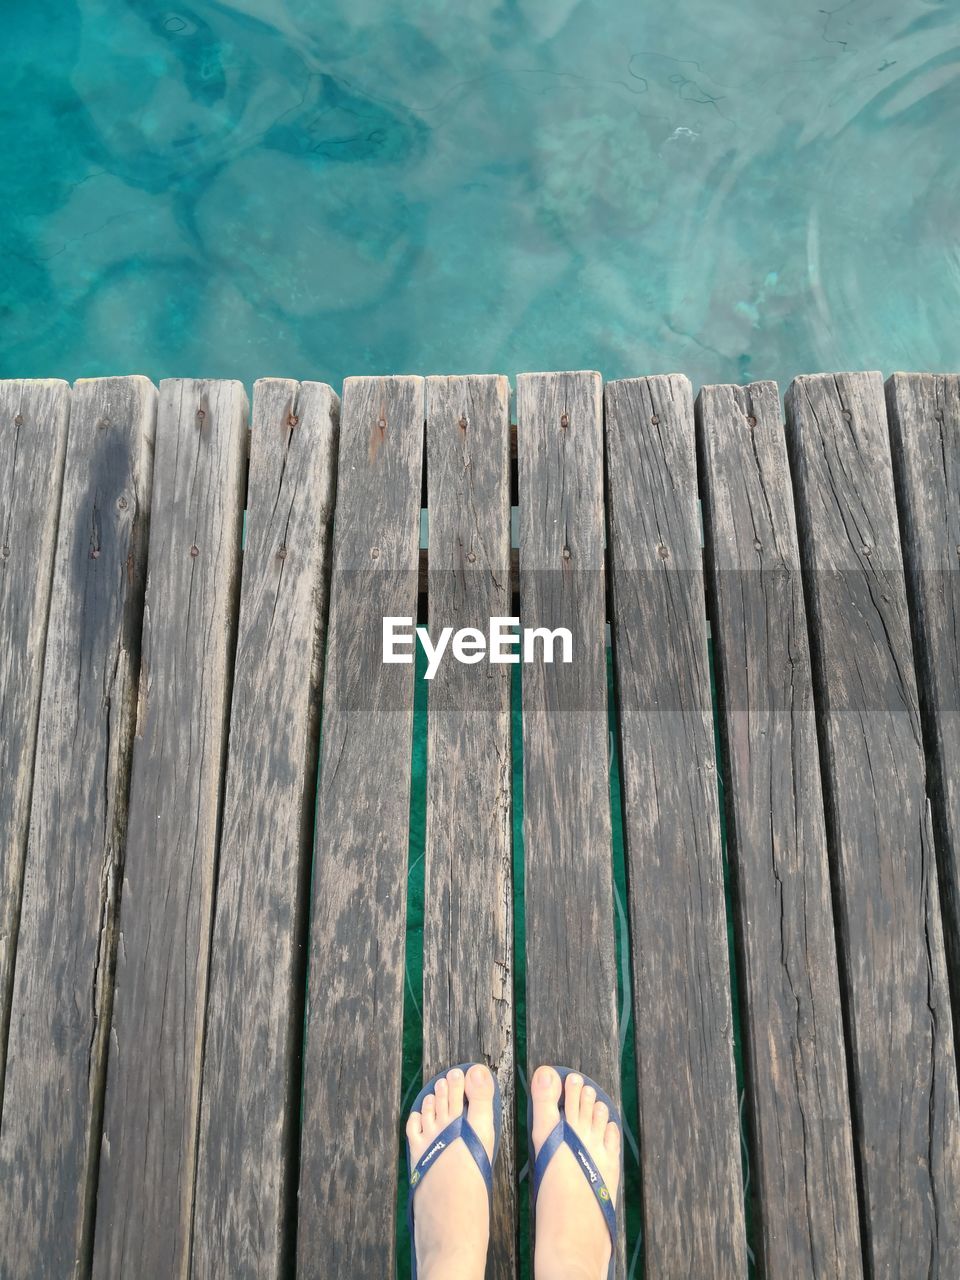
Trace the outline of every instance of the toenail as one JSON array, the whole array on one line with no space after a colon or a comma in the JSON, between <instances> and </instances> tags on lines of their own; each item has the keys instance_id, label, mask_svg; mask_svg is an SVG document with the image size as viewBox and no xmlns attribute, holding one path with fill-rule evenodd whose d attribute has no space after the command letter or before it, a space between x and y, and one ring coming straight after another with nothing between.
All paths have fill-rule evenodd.
<instances>
[{"instance_id":1,"label":"toenail","mask_svg":"<svg viewBox=\"0 0 960 1280\"><path fill-rule=\"evenodd\" d=\"M455 1082L459 1082L463 1077L463 1072L458 1068L451 1070L448 1078Z\"/></svg>"},{"instance_id":2,"label":"toenail","mask_svg":"<svg viewBox=\"0 0 960 1280\"><path fill-rule=\"evenodd\" d=\"M576 1074L572 1074L569 1078L571 1084L575 1085L583 1085L583 1079L580 1075Z\"/></svg>"}]
</instances>

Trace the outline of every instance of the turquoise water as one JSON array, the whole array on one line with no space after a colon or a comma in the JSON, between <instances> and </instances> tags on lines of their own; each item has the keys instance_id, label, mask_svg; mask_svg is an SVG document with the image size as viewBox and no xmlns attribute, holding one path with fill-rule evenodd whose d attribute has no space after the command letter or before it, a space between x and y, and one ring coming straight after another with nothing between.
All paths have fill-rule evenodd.
<instances>
[{"instance_id":1,"label":"turquoise water","mask_svg":"<svg viewBox=\"0 0 960 1280\"><path fill-rule=\"evenodd\" d=\"M609 376L681 369L697 382L775 377L826 368L957 367L960 266L956 213L960 200L960 5L917 0L625 0L422 0L402 6L381 0L245 0L166 7L141 0L4 0L0 113L3 164L0 374L77 376L113 372L254 377L269 373L340 381L347 373L596 367Z\"/></svg>"}]
</instances>

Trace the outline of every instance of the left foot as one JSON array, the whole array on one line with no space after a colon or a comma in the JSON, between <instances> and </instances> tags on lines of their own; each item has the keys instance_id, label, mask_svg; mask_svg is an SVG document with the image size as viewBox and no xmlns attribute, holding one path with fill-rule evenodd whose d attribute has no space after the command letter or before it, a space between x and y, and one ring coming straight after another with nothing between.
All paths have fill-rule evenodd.
<instances>
[{"instance_id":1,"label":"left foot","mask_svg":"<svg viewBox=\"0 0 960 1280\"><path fill-rule=\"evenodd\" d=\"M458 1139L438 1154L428 1168L414 1196L414 1233L419 1280L483 1280L489 1237L488 1194L479 1170L464 1142ZM465 1074L457 1067L435 1083L434 1091L422 1101L420 1112L411 1112L405 1129L414 1166L445 1127L463 1111L466 1099L468 1120L492 1161L494 1144L494 1081L487 1067L476 1064Z\"/></svg>"}]
</instances>

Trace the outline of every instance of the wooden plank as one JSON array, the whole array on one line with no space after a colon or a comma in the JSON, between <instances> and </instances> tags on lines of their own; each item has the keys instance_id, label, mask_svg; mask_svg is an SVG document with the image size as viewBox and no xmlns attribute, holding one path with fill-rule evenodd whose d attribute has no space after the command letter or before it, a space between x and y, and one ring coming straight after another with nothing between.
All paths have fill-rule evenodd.
<instances>
[{"instance_id":1,"label":"wooden plank","mask_svg":"<svg viewBox=\"0 0 960 1280\"><path fill-rule=\"evenodd\" d=\"M877 373L806 376L794 382L787 396L788 442L795 486L802 562L806 574L828 830L837 896L840 958L847 1014L867 1271L874 1276L924 1275L950 1277L960 1274L960 1141L956 1065L916 687L881 378Z\"/></svg>"},{"instance_id":2,"label":"wooden plank","mask_svg":"<svg viewBox=\"0 0 960 1280\"><path fill-rule=\"evenodd\" d=\"M619 1099L620 1084L606 684L601 378L596 372L520 375L517 380L521 619L524 627L567 628L572 636L572 661L524 664L522 678L527 1032L528 1066L550 1063L582 1070Z\"/></svg>"},{"instance_id":3,"label":"wooden plank","mask_svg":"<svg viewBox=\"0 0 960 1280\"><path fill-rule=\"evenodd\" d=\"M796 525L777 385L768 381L747 386L703 387L696 406L710 605L721 715L728 843L737 912L740 996L746 1024L744 1043L753 1139L751 1159L760 1211L761 1267L765 1275L858 1277L862 1272L857 1195L812 679Z\"/></svg>"},{"instance_id":4,"label":"wooden plank","mask_svg":"<svg viewBox=\"0 0 960 1280\"><path fill-rule=\"evenodd\" d=\"M57 380L0 380L0 640L0 778L0 847L5 852L0 864L0 1112L3 1106L4 1070L30 808L44 650L68 426L70 393L67 383Z\"/></svg>"},{"instance_id":5,"label":"wooden plank","mask_svg":"<svg viewBox=\"0 0 960 1280\"><path fill-rule=\"evenodd\" d=\"M404 961L414 667L382 662L383 617L415 617L424 411L423 380L416 377L348 378L343 392L311 918L307 999L297 1272L302 1276L363 1276L371 1280L392 1280L394 1273Z\"/></svg>"},{"instance_id":6,"label":"wooden plank","mask_svg":"<svg viewBox=\"0 0 960 1280\"><path fill-rule=\"evenodd\" d=\"M510 579L514 597L510 612L516 617L519 605L518 598L519 554L517 547L512 547L510 554ZM424 547L419 552L418 588L420 596L426 599L428 588L429 573L428 558L428 549Z\"/></svg>"},{"instance_id":7,"label":"wooden plank","mask_svg":"<svg viewBox=\"0 0 960 1280\"><path fill-rule=\"evenodd\" d=\"M45 660L36 763L11 1017L4 1112L0 1141L0 1274L13 1280L88 1271L112 991L118 878L122 870L130 757L135 718L157 392L147 378L84 380L73 391Z\"/></svg>"},{"instance_id":8,"label":"wooden plank","mask_svg":"<svg viewBox=\"0 0 960 1280\"><path fill-rule=\"evenodd\" d=\"M895 374L885 385L912 626L919 681L919 695L927 749L928 780L939 865L939 881L954 1028L960 1023L960 776L957 765L960 760L960 377L925 374Z\"/></svg>"},{"instance_id":9,"label":"wooden plank","mask_svg":"<svg viewBox=\"0 0 960 1280\"><path fill-rule=\"evenodd\" d=\"M633 952L634 1000L644 1214L645 1276L745 1276L746 1260L739 1133L716 768L696 480L693 401L689 382L679 375L612 382L606 389L609 542L612 570L612 625L619 705L624 829Z\"/></svg>"},{"instance_id":10,"label":"wooden plank","mask_svg":"<svg viewBox=\"0 0 960 1280\"><path fill-rule=\"evenodd\" d=\"M116 982L109 1056L94 1247L94 1276L187 1276L189 1266L204 1015L216 860L216 842L237 602L246 426L246 395L240 383L166 379L160 390L138 712L133 754L127 846L121 897Z\"/></svg>"},{"instance_id":11,"label":"wooden plank","mask_svg":"<svg viewBox=\"0 0 960 1280\"><path fill-rule=\"evenodd\" d=\"M429 687L423 967L424 1076L428 1078L452 1064L483 1060L498 1074L504 1105L503 1139L495 1175L494 1210L487 1275L502 1280L516 1275L516 1172L514 1132L514 1093L511 791L510 664L465 664L447 659L440 666ZM505 377L429 378L426 384L427 467L429 491L429 631L436 641L444 628L474 627L486 635L490 617L510 617L509 385Z\"/></svg>"},{"instance_id":12,"label":"wooden plank","mask_svg":"<svg viewBox=\"0 0 960 1280\"><path fill-rule=\"evenodd\" d=\"M193 1278L226 1275L279 1278L287 1273L296 1195L304 967L304 931L313 838L321 684L334 493L339 400L329 386L266 378L255 385L244 559L207 1018L193 1240Z\"/></svg>"}]
</instances>

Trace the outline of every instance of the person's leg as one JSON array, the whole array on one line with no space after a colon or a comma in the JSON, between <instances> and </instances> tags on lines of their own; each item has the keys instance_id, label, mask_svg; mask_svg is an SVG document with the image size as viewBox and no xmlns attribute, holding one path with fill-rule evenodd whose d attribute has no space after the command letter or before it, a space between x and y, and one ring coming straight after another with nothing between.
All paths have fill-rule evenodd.
<instances>
[{"instance_id":1,"label":"person's leg","mask_svg":"<svg viewBox=\"0 0 960 1280\"><path fill-rule=\"evenodd\" d=\"M418 1280L483 1280L489 1237L488 1194L477 1164L462 1141L457 1141L437 1156L416 1192L414 1203L414 1227ZM423 1100L421 1112L412 1112L405 1127L413 1162L417 1162L440 1132L463 1111L466 1096L468 1120L492 1160L495 1134L493 1110L494 1081L487 1067L475 1064L466 1074L455 1068L437 1082L434 1092Z\"/></svg>"},{"instance_id":2,"label":"person's leg","mask_svg":"<svg viewBox=\"0 0 960 1280\"><path fill-rule=\"evenodd\" d=\"M537 1199L534 1268L535 1280L606 1280L612 1251L609 1232L600 1207L571 1150L563 1143L545 1171ZM533 1107L533 1143L537 1153L561 1117L558 1106L563 1087L565 1117L593 1158L616 1204L620 1166L620 1130L609 1118L608 1107L597 1100L594 1088L584 1086L582 1077L571 1073L562 1085L557 1071L542 1065L531 1080Z\"/></svg>"}]
</instances>

